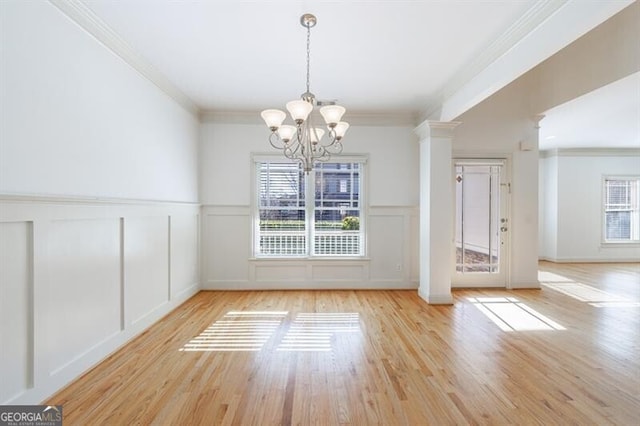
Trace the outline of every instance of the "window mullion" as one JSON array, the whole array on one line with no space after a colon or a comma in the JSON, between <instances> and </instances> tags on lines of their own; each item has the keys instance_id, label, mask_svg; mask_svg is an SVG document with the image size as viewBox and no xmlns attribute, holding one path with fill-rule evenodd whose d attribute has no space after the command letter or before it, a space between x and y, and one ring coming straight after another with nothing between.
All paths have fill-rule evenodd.
<instances>
[{"instance_id":1,"label":"window mullion","mask_svg":"<svg viewBox=\"0 0 640 426\"><path fill-rule=\"evenodd\" d=\"M308 256L315 256L315 213L314 215L315 207L315 187L316 169L314 168L305 177L305 205L306 209L305 218L305 227L307 239L307 243L306 252Z\"/></svg>"}]
</instances>

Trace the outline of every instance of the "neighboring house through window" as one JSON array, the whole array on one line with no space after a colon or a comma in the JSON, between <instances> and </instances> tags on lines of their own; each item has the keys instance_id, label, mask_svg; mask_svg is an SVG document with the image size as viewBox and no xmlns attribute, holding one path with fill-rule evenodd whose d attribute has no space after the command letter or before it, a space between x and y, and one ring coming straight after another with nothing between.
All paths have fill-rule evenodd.
<instances>
[{"instance_id":1,"label":"neighboring house through window","mask_svg":"<svg viewBox=\"0 0 640 426\"><path fill-rule=\"evenodd\" d=\"M257 257L364 256L364 222L362 204L362 178L365 159L354 158L334 160L324 163L316 163L313 170L306 176L299 164L285 159L260 158L255 161L257 183L256 206L254 217L254 252Z\"/></svg>"},{"instance_id":2,"label":"neighboring house through window","mask_svg":"<svg viewBox=\"0 0 640 426\"><path fill-rule=\"evenodd\" d=\"M605 177L604 182L604 242L609 243L640 242L640 208L638 195L640 183L640 177Z\"/></svg>"}]
</instances>

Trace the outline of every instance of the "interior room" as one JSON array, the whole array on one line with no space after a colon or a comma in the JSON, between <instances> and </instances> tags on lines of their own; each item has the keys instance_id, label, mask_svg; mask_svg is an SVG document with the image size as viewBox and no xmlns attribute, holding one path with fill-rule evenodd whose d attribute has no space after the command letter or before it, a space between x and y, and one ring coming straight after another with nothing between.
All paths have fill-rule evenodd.
<instances>
[{"instance_id":1,"label":"interior room","mask_svg":"<svg viewBox=\"0 0 640 426\"><path fill-rule=\"evenodd\" d=\"M68 424L634 424L640 412L640 3L632 0L582 1L556 0L298 2L47 0L4 0L0 10L0 404L60 406Z\"/></svg>"}]
</instances>

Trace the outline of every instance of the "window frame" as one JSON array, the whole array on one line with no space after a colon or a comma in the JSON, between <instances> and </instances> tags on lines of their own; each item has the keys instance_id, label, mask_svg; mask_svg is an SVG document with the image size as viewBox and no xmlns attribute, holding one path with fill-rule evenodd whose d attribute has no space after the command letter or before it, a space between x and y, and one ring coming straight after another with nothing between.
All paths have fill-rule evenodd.
<instances>
[{"instance_id":1,"label":"window frame","mask_svg":"<svg viewBox=\"0 0 640 426\"><path fill-rule=\"evenodd\" d=\"M601 187L601 246L619 246L640 245L640 175L603 175ZM631 228L632 238L628 240L607 240L607 181L615 181L613 180L628 181L636 181L636 205L632 207Z\"/></svg>"},{"instance_id":2,"label":"window frame","mask_svg":"<svg viewBox=\"0 0 640 426\"><path fill-rule=\"evenodd\" d=\"M305 254L260 254L260 223L259 178L259 164L266 162L284 163L295 162L284 157L265 154L253 154L251 162L252 177L251 200L252 253L253 259L269 260L324 259L341 260L365 259L368 251L367 242L367 216L368 212L367 191L367 171L368 155L344 155L336 156L324 163L359 163L359 187L358 202L360 219L359 236L360 254L348 254L344 255L328 254L315 254L315 213L316 209L315 186L315 167L305 178L305 229L307 242Z\"/></svg>"}]
</instances>

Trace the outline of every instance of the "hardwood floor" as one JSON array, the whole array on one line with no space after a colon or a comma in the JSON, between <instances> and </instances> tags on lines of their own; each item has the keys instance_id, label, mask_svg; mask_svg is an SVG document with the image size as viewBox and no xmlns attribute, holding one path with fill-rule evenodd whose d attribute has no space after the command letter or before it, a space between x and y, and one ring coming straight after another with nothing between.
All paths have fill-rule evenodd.
<instances>
[{"instance_id":1,"label":"hardwood floor","mask_svg":"<svg viewBox=\"0 0 640 426\"><path fill-rule=\"evenodd\" d=\"M240 425L338 424L371 425L515 424L638 425L640 417L640 265L558 265L541 262L542 290L467 290L454 292L454 306L429 306L412 291L323 291L201 292L144 333L45 403L64 405L65 425L109 424Z\"/></svg>"}]
</instances>

